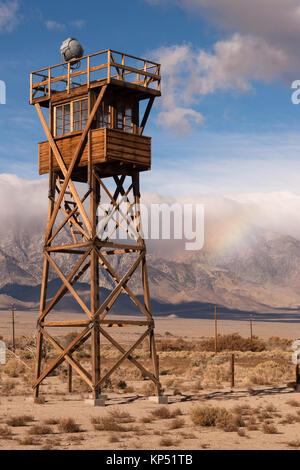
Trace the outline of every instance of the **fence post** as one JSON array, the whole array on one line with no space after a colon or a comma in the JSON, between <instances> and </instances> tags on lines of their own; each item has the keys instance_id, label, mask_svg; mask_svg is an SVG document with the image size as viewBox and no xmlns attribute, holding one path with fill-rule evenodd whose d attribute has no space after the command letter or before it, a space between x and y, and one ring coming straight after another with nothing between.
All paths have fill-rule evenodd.
<instances>
[{"instance_id":1,"label":"fence post","mask_svg":"<svg viewBox=\"0 0 300 470\"><path fill-rule=\"evenodd\" d=\"M230 360L231 366L231 387L233 388L235 385L235 358L234 354L231 354L231 362Z\"/></svg>"}]
</instances>

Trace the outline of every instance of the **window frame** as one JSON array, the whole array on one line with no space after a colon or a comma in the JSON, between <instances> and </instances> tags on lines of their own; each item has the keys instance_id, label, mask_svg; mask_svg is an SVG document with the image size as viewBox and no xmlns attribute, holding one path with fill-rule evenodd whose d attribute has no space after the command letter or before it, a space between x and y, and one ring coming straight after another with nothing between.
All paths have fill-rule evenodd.
<instances>
[{"instance_id":1,"label":"window frame","mask_svg":"<svg viewBox=\"0 0 300 470\"><path fill-rule=\"evenodd\" d=\"M55 137L61 137L69 135L75 132L79 132L83 131L84 127L78 130L74 130L74 103L82 102L86 101L87 103L87 116L86 121L88 120L89 112L89 102L88 98L83 98L76 100L56 105L54 108L54 133ZM57 133L57 109L59 108L63 108L69 105L70 107L70 132L61 134L59 136ZM80 120L75 122L80 122L81 126L82 126L83 121L85 121L85 119L83 119L82 109L80 106ZM63 112L63 124L64 122L64 118L65 114Z\"/></svg>"}]
</instances>

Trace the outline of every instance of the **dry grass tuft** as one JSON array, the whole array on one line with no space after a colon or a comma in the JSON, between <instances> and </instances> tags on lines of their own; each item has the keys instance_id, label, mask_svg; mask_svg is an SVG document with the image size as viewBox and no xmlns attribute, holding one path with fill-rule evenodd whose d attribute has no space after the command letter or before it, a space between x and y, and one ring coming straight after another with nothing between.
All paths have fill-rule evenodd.
<instances>
[{"instance_id":1,"label":"dry grass tuft","mask_svg":"<svg viewBox=\"0 0 300 470\"><path fill-rule=\"evenodd\" d=\"M91 421L94 426L94 429L98 431L102 431L121 432L126 432L126 428L118 423L115 419L110 416L111 417L107 416L106 417L102 417L96 418L95 417L91 418Z\"/></svg>"},{"instance_id":2,"label":"dry grass tuft","mask_svg":"<svg viewBox=\"0 0 300 470\"><path fill-rule=\"evenodd\" d=\"M175 418L178 416L182 415L182 411L178 408L175 409L171 411L168 407L160 407L153 410L152 409L151 414L154 418L159 419L168 419Z\"/></svg>"},{"instance_id":3,"label":"dry grass tuft","mask_svg":"<svg viewBox=\"0 0 300 470\"><path fill-rule=\"evenodd\" d=\"M170 438L164 438L160 440L159 445L163 447L170 447L175 446L175 445L174 441Z\"/></svg>"},{"instance_id":4,"label":"dry grass tuft","mask_svg":"<svg viewBox=\"0 0 300 470\"><path fill-rule=\"evenodd\" d=\"M228 431L232 430L236 430L236 420L233 414L229 412L224 408L216 407L204 406L202 407L196 407L190 411L190 416L192 421L195 425L206 426L217 426L227 430Z\"/></svg>"},{"instance_id":5,"label":"dry grass tuft","mask_svg":"<svg viewBox=\"0 0 300 470\"><path fill-rule=\"evenodd\" d=\"M25 446L36 446L41 445L41 441L39 439L29 436L30 437L26 437L18 441L20 445Z\"/></svg>"},{"instance_id":6,"label":"dry grass tuft","mask_svg":"<svg viewBox=\"0 0 300 470\"><path fill-rule=\"evenodd\" d=\"M296 401L298 400L292 399L290 400L289 401L288 399L287 404L293 407L300 407L300 402Z\"/></svg>"},{"instance_id":7,"label":"dry grass tuft","mask_svg":"<svg viewBox=\"0 0 300 470\"><path fill-rule=\"evenodd\" d=\"M120 409L116 409L109 411L109 414L113 420L116 420L121 423L130 423L135 422L135 418L132 417L129 413L125 411L121 411Z\"/></svg>"},{"instance_id":8,"label":"dry grass tuft","mask_svg":"<svg viewBox=\"0 0 300 470\"><path fill-rule=\"evenodd\" d=\"M147 416L140 418L139 422L140 421L142 423L147 424L152 422L152 418L148 416Z\"/></svg>"},{"instance_id":9,"label":"dry grass tuft","mask_svg":"<svg viewBox=\"0 0 300 470\"><path fill-rule=\"evenodd\" d=\"M71 418L62 418L59 420L58 427L59 431L62 433L76 433L80 432L80 426Z\"/></svg>"},{"instance_id":10,"label":"dry grass tuft","mask_svg":"<svg viewBox=\"0 0 300 470\"><path fill-rule=\"evenodd\" d=\"M253 337L253 339L241 337L237 332L232 334L224 335L218 335L218 350L219 352L228 350L233 351L240 351L244 352L249 351L258 352L265 351L266 347L265 343L257 337ZM214 338L210 338L210 339L202 341L199 345L201 351L213 352L215 349L215 342Z\"/></svg>"},{"instance_id":11,"label":"dry grass tuft","mask_svg":"<svg viewBox=\"0 0 300 470\"><path fill-rule=\"evenodd\" d=\"M33 420L35 419L31 416L23 415L25 416L12 417L6 421L6 423L8 426L15 427L22 427L27 425L27 423L35 421Z\"/></svg>"},{"instance_id":12,"label":"dry grass tuft","mask_svg":"<svg viewBox=\"0 0 300 470\"><path fill-rule=\"evenodd\" d=\"M174 418L176 419L172 420L169 426L169 428L170 430L179 429L183 427L185 423L184 419L182 418Z\"/></svg>"},{"instance_id":13,"label":"dry grass tuft","mask_svg":"<svg viewBox=\"0 0 300 470\"><path fill-rule=\"evenodd\" d=\"M44 420L44 424L49 425L57 425L59 423L59 419L54 418L51 418Z\"/></svg>"},{"instance_id":14,"label":"dry grass tuft","mask_svg":"<svg viewBox=\"0 0 300 470\"><path fill-rule=\"evenodd\" d=\"M277 434L278 432L277 428L273 425L272 424L268 424L264 423L262 427L262 430L264 434Z\"/></svg>"},{"instance_id":15,"label":"dry grass tuft","mask_svg":"<svg viewBox=\"0 0 300 470\"><path fill-rule=\"evenodd\" d=\"M287 443L289 447L295 448L299 448L300 446L300 440L294 440L296 441L291 441Z\"/></svg>"},{"instance_id":16,"label":"dry grass tuft","mask_svg":"<svg viewBox=\"0 0 300 470\"><path fill-rule=\"evenodd\" d=\"M30 428L29 433L31 435L37 435L35 436L51 434L53 433L53 431L49 426L43 425L34 425L34 426Z\"/></svg>"},{"instance_id":17,"label":"dry grass tuft","mask_svg":"<svg viewBox=\"0 0 300 470\"><path fill-rule=\"evenodd\" d=\"M0 439L7 440L11 440L13 436L13 435L9 427L5 426L7 427L0 427Z\"/></svg>"}]
</instances>

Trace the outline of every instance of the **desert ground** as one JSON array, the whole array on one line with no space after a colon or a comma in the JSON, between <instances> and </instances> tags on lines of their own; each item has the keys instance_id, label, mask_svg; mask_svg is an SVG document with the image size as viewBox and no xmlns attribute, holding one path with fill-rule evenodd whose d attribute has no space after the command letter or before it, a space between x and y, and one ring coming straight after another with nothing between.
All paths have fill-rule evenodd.
<instances>
[{"instance_id":1,"label":"desert ground","mask_svg":"<svg viewBox=\"0 0 300 470\"><path fill-rule=\"evenodd\" d=\"M249 321L218 320L218 353L214 353L214 319L156 318L157 343L160 360L161 380L165 395L169 397L169 405L159 405L149 401L149 396L154 394L151 382L142 378L139 370L126 363L114 374L103 392L107 396L106 407L92 407L84 402L89 396L88 387L74 373L72 394L67 392L66 366L62 365L42 384L40 399L35 403L32 398L32 389L36 312L16 312L16 334L17 340L16 357L8 350L6 365L0 365L0 449L71 449L110 449L114 450L157 449L205 449L209 450L232 449L279 449L284 450L300 448L300 393L295 392L288 384L295 380L295 366L291 361L292 341L300 335L297 320L286 320L281 316L253 322L254 340L249 340ZM9 312L0 311L0 334L11 349L11 317ZM113 329L115 338L128 347L138 335L137 328ZM120 355L103 341L102 371L115 362ZM150 368L149 347L146 341L138 351L140 361ZM89 363L89 349L87 345L76 353L84 366ZM235 387L231 387L230 359L233 352L235 356ZM48 361L55 357L55 353L50 347L45 349L45 357ZM59 341L67 341L71 334L65 330ZM55 335L61 335L61 331L51 331ZM58 318L62 315L57 313L51 318Z\"/></svg>"}]
</instances>

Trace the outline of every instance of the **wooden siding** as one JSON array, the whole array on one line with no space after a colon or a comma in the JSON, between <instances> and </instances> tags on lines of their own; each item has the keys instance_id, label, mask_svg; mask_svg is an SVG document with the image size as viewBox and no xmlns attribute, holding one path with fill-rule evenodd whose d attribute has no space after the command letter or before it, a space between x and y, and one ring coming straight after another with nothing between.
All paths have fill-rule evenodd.
<instances>
[{"instance_id":1,"label":"wooden siding","mask_svg":"<svg viewBox=\"0 0 300 470\"><path fill-rule=\"evenodd\" d=\"M91 130L91 151L92 163L97 164L112 161L122 161L149 168L151 167L151 138L143 136L126 133L115 129L109 129L103 128L101 129L95 129ZM75 152L81 136L81 132L70 135L56 138L55 141L66 165L69 165ZM49 172L49 143L47 141L39 143L39 174L45 174ZM86 145L78 165L80 167L84 167L88 165L88 146ZM53 156L53 170L59 170L59 166Z\"/></svg>"}]
</instances>

